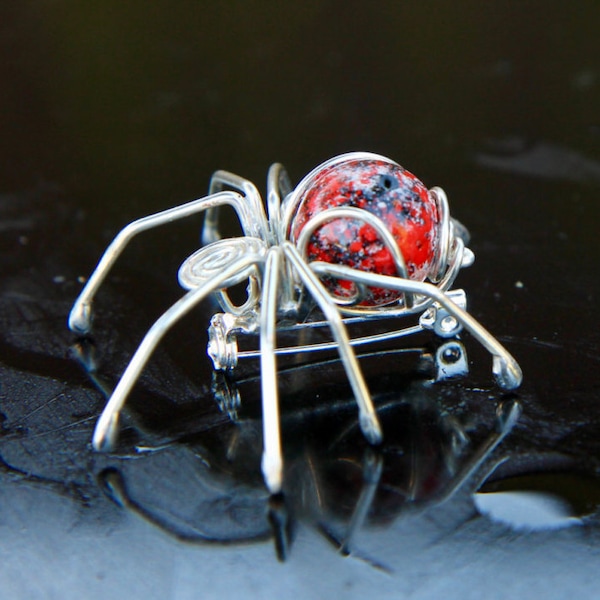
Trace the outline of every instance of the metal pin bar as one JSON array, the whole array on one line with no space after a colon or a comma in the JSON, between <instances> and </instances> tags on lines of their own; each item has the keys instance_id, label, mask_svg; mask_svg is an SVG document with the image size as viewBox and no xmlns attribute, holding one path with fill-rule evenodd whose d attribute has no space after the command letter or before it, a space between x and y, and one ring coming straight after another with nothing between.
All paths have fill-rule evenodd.
<instances>
[{"instance_id":1,"label":"metal pin bar","mask_svg":"<svg viewBox=\"0 0 600 600\"><path fill-rule=\"evenodd\" d=\"M349 340L351 346L359 346L372 343L383 342L415 334L424 330L419 324L415 326L399 330L354 338ZM339 347L336 341L318 343L296 346L287 346L274 349L277 355L283 355L305 353L320 351L336 350ZM238 358L258 358L261 354L261 350L246 350L238 352Z\"/></svg>"}]
</instances>

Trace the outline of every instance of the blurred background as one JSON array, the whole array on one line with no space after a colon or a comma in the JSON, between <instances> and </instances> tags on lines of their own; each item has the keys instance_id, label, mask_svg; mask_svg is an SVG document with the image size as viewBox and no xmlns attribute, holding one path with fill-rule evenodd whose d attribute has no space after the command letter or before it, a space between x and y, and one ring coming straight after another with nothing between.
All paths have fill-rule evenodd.
<instances>
[{"instance_id":1,"label":"blurred background","mask_svg":"<svg viewBox=\"0 0 600 600\"><path fill-rule=\"evenodd\" d=\"M594 1L558 2L447 2L323 2L281 3L265 1L195 2L105 2L97 4L56 1L3 3L0 28L2 93L0 97L1 171L4 189L19 189L38 177L80 192L82 206L102 206L103 214L128 201L133 214L162 207L201 194L212 170L226 168L261 183L271 161L283 161L296 179L327 157L353 149L371 150L392 156L431 184L444 183L490 141L555 143L598 156L598 6Z\"/></svg>"}]
</instances>

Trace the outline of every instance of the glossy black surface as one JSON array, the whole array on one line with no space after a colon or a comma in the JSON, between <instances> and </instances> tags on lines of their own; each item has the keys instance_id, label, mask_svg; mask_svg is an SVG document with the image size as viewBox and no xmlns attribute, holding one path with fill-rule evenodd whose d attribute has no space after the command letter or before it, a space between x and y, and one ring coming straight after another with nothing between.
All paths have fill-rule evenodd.
<instances>
[{"instance_id":1,"label":"glossy black surface","mask_svg":"<svg viewBox=\"0 0 600 600\"><path fill-rule=\"evenodd\" d=\"M600 429L598 223L600 212L600 51L597 32L600 10L595 2L435 3L306 2L302 3L82 3L59 1L3 3L0 9L0 569L3 593L13 598L158 598L375 596L379 598L518 597L534 592L547 598L593 597L598 587ZM137 239L99 295L93 340L77 340L65 327L69 308L108 242L131 219L205 194L211 172L222 167L262 185L270 162L283 161L295 183L314 166L337 153L361 149L391 156L431 186L444 186L453 214L470 228L476 261L456 282L468 292L470 309L520 360L525 379L517 394L505 395L491 382L488 357L468 335L461 336L472 367L466 379L432 384L422 354L435 348L427 335L410 341L420 351L401 353L388 348L361 360L380 407L387 441L380 453L371 451L357 433L350 390L334 355L321 364L299 367L284 361L281 381L287 470L286 503L269 500L261 480L258 366L249 361L235 379L243 402L237 425L214 402L226 382L214 380L205 351L208 305L184 321L160 347L132 396L115 454L94 454L88 442L105 399L101 387L113 387L148 325L181 294L176 282L177 266L197 247L200 218ZM490 495L524 490L561 499L545 521L534 499L535 520L519 509L479 514ZM497 409L510 413L516 401L523 411L512 431L489 456L484 451L499 426ZM378 481L367 522L350 540L347 535L361 497ZM92 379L79 363L92 352L99 369ZM480 451L486 458L471 477L467 468Z\"/></svg>"}]
</instances>

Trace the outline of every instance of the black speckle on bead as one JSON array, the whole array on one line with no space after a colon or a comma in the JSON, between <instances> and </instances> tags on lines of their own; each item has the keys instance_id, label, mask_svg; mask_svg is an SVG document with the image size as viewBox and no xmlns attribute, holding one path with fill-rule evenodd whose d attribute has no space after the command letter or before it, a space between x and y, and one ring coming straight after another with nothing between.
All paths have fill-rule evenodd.
<instances>
[{"instance_id":1,"label":"black speckle on bead","mask_svg":"<svg viewBox=\"0 0 600 600\"><path fill-rule=\"evenodd\" d=\"M394 177L388 174L383 174L379 176L378 181L376 187L380 188L383 191L389 191L399 187L399 183L396 177Z\"/></svg>"}]
</instances>

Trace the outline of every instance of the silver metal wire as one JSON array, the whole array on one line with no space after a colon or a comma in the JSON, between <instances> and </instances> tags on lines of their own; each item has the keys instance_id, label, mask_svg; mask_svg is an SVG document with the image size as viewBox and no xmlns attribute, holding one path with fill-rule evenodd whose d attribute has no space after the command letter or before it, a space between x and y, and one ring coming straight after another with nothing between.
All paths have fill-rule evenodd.
<instances>
[{"instance_id":1,"label":"silver metal wire","mask_svg":"<svg viewBox=\"0 0 600 600\"><path fill-rule=\"evenodd\" d=\"M339 219L348 219L365 223L375 230L384 246L390 252L397 270L398 277L407 278L408 272L405 260L396 240L384 223L379 217L363 209L355 207L339 207L325 210L311 218L303 228L296 244L301 255L307 260L307 248L309 241L316 230L328 222ZM362 308L357 306L361 299L360 294L356 294L356 299L349 302L343 298L334 295L337 304L355 306L359 312ZM404 306L410 309L413 305L413 296L409 294L403 298Z\"/></svg>"},{"instance_id":2,"label":"silver metal wire","mask_svg":"<svg viewBox=\"0 0 600 600\"><path fill-rule=\"evenodd\" d=\"M93 447L98 450L105 450L113 447L118 430L118 423L121 410L133 386L139 377L148 360L158 344L171 327L207 297L218 289L224 282L236 277L241 281L248 277L250 271L263 260L263 256L249 254L239 258L212 279L189 291L160 317L149 330L140 344L119 381L97 423L92 440Z\"/></svg>"},{"instance_id":3,"label":"silver metal wire","mask_svg":"<svg viewBox=\"0 0 600 600\"><path fill-rule=\"evenodd\" d=\"M178 281L184 289L191 290L202 285L221 273L228 266L247 254L265 256L267 252L267 245L263 240L247 236L238 238L222 239L200 249L187 258L181 266L178 273ZM216 292L216 297L222 309L227 312L236 315L241 315L259 306L260 298L260 273L256 270L248 275L247 297L244 303L238 306L232 302L226 290L239 283L238 276L222 283L222 287Z\"/></svg>"},{"instance_id":4,"label":"silver metal wire","mask_svg":"<svg viewBox=\"0 0 600 600\"><path fill-rule=\"evenodd\" d=\"M517 362L495 337L490 334L476 319L449 299L447 295L436 286L430 283L421 282L365 272L340 265L321 262L313 262L310 266L315 273L331 277L335 277L384 288L418 294L429 298L441 306L461 323L493 356L493 372L498 384L505 389L513 389L519 386L522 380L522 372Z\"/></svg>"},{"instance_id":5,"label":"silver metal wire","mask_svg":"<svg viewBox=\"0 0 600 600\"><path fill-rule=\"evenodd\" d=\"M232 370L240 358L261 357L263 418L263 474L268 488L273 494L281 491L283 484L283 462L280 437L276 357L281 354L313 352L337 348L358 405L360 427L371 444L378 444L382 438L379 421L353 347L397 338L430 328L443 337L456 334L463 326L493 355L493 372L501 388L512 389L520 384L522 375L518 364L505 348L465 310L466 300L463 291L449 291L459 271L473 261L473 253L465 247L469 232L450 216L446 197L441 187L430 190L438 211L435 257L427 281L414 281L409 278L404 258L397 242L379 217L357 207L342 207L325 210L307 221L296 245L289 241L290 228L300 202L318 173L349 160L375 160L396 163L374 153L354 152L330 159L311 172L292 190L286 171L278 162L270 168L267 180L267 213L255 184L226 171L217 171L211 180L208 196L137 220L126 226L108 247L73 306L69 316L69 328L80 335L91 330L93 301L96 293L125 247L139 233L204 211L205 217L201 238L204 246L185 260L179 271L179 282L188 292L154 323L135 352L99 419L93 437L95 449L110 449L116 438L120 413L128 395L153 351L172 326L209 295L215 294L224 312L214 315L211 321L208 352L216 369ZM397 269L397 276L379 275L340 265L308 260L307 247L311 237L320 227L334 219L351 219L364 222L374 229L383 245L390 251ZM347 325L375 320L421 314L418 325L353 338L348 334ZM332 342L277 347L276 333L282 328L291 331L329 326ZM243 236L223 239L218 229L219 211L222 206L231 206L239 219ZM399 300L389 305L372 307L359 305L367 287L383 288L400 292ZM353 282L356 288L349 298L340 298L328 291L321 278L335 278ZM259 351L238 351L236 337L249 333L259 333ZM321 321L302 321L308 297L316 304L324 317ZM248 281L246 299L240 306L232 302L227 290Z\"/></svg>"},{"instance_id":6,"label":"silver metal wire","mask_svg":"<svg viewBox=\"0 0 600 600\"><path fill-rule=\"evenodd\" d=\"M243 197L235 192L225 191L189 202L139 219L132 222L122 229L104 253L102 257L73 306L69 316L69 328L76 333L87 334L91 329L93 299L115 262L132 239L139 234L150 229L192 216L201 212L208 211L218 206L228 205L233 207L240 221L245 236L260 237L262 233L261 229L260 220L255 219Z\"/></svg>"}]
</instances>

